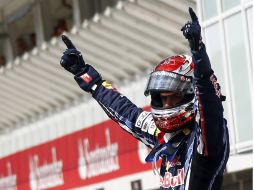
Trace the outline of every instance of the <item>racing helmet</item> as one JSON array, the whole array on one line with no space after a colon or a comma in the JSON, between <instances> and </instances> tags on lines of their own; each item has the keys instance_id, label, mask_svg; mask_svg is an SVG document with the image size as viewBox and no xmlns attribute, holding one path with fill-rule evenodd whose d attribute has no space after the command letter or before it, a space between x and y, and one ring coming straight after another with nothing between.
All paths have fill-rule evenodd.
<instances>
[{"instance_id":1,"label":"racing helmet","mask_svg":"<svg viewBox=\"0 0 254 190\"><path fill-rule=\"evenodd\" d=\"M194 64L191 56L185 55L178 55L167 58L158 64L150 74L148 82L146 87L145 94L146 96L151 95L151 110L156 126L162 131L166 133L176 131L183 128L191 122L193 122L195 117L197 108L193 82ZM168 101L170 102L170 104L164 103Z\"/></svg>"}]
</instances>

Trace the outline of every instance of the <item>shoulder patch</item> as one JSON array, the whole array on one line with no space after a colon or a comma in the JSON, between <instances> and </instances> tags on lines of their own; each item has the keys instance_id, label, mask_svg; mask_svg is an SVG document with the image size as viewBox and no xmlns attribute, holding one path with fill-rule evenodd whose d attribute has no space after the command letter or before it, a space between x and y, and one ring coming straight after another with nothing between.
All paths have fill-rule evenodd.
<instances>
[{"instance_id":1,"label":"shoulder patch","mask_svg":"<svg viewBox=\"0 0 254 190\"><path fill-rule=\"evenodd\" d=\"M143 111L139 116L135 124L135 127L137 127L141 129L141 131L146 132L147 132L151 135L154 135L156 129L156 125L155 124L151 113L146 111Z\"/></svg>"},{"instance_id":2,"label":"shoulder patch","mask_svg":"<svg viewBox=\"0 0 254 190\"><path fill-rule=\"evenodd\" d=\"M156 128L157 128L155 124L154 120L152 120L148 128L148 132L149 134L154 135Z\"/></svg>"},{"instance_id":3,"label":"shoulder patch","mask_svg":"<svg viewBox=\"0 0 254 190\"><path fill-rule=\"evenodd\" d=\"M143 124L146 118L150 115L151 115L151 113L146 111L145 111L141 112L141 113L138 117L135 124L135 127L141 128L141 127Z\"/></svg>"},{"instance_id":4,"label":"shoulder patch","mask_svg":"<svg viewBox=\"0 0 254 190\"><path fill-rule=\"evenodd\" d=\"M105 81L101 84L107 89L113 89L112 85L106 81Z\"/></svg>"},{"instance_id":5,"label":"shoulder patch","mask_svg":"<svg viewBox=\"0 0 254 190\"><path fill-rule=\"evenodd\" d=\"M144 121L141 128L142 131L147 132L150 125L152 124L153 120L151 113L149 116L148 114L148 116Z\"/></svg>"}]
</instances>

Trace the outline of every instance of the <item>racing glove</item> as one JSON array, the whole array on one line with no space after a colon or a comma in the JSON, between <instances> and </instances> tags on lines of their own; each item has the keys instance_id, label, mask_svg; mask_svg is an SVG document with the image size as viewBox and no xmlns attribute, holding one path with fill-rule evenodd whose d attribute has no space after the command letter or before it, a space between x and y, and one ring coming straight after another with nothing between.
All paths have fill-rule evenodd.
<instances>
[{"instance_id":1,"label":"racing glove","mask_svg":"<svg viewBox=\"0 0 254 190\"><path fill-rule=\"evenodd\" d=\"M199 79L206 78L210 77L210 81L211 81L214 87L216 95L220 98L221 102L226 100L226 96L222 95L219 83L217 83L217 79L211 67L210 61L206 51L205 45L202 41L201 31L201 27L199 23L198 18L195 13L191 7L189 7L189 12L191 19L191 21L189 21L182 27L181 31L182 31L185 38L188 39L191 50L193 56L193 60L195 65L194 70L194 75L196 79Z\"/></svg>"},{"instance_id":2,"label":"racing glove","mask_svg":"<svg viewBox=\"0 0 254 190\"><path fill-rule=\"evenodd\" d=\"M74 78L80 87L82 89L87 92L94 92L96 89L98 85L102 83L102 78L100 74L90 65L86 64L82 56L82 55L76 48L68 37L64 35L62 35L62 39L65 44L68 48L64 51L60 61L61 66L63 67L74 75Z\"/></svg>"},{"instance_id":3,"label":"racing glove","mask_svg":"<svg viewBox=\"0 0 254 190\"><path fill-rule=\"evenodd\" d=\"M191 7L189 7L189 12L191 19L191 21L188 21L181 29L185 38L188 39L190 47L192 51L199 51L204 45L202 41L201 32L201 27L199 23L198 18L195 13Z\"/></svg>"},{"instance_id":4,"label":"racing glove","mask_svg":"<svg viewBox=\"0 0 254 190\"><path fill-rule=\"evenodd\" d=\"M198 78L201 78L210 77L213 72L208 55L207 55L205 46L203 42L202 43L201 31L201 27L199 23L198 18L192 8L189 7L189 12L191 19L191 21L189 21L182 27L181 31L182 31L185 38L188 39L191 50L193 56L193 60L195 64L194 72L194 76Z\"/></svg>"}]
</instances>

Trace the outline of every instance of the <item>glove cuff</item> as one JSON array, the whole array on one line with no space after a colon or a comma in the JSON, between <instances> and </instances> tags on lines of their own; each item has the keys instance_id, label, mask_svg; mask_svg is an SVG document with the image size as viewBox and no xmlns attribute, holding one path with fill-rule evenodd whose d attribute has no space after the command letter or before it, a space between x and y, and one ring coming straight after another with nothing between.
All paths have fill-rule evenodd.
<instances>
[{"instance_id":1,"label":"glove cuff","mask_svg":"<svg viewBox=\"0 0 254 190\"><path fill-rule=\"evenodd\" d=\"M200 50L198 51L190 51L192 52L193 60L195 64L194 71L194 76L197 78L203 78L210 77L210 76L213 72L212 68L211 67L210 61L206 51L205 45L206 44L202 43L202 46Z\"/></svg>"},{"instance_id":2,"label":"glove cuff","mask_svg":"<svg viewBox=\"0 0 254 190\"><path fill-rule=\"evenodd\" d=\"M97 85L102 81L102 77L101 76L92 66L87 64L83 69L82 67L82 71L75 75L74 78L80 87L82 89L87 92L93 93L93 91L95 91L97 87L95 86Z\"/></svg>"},{"instance_id":3,"label":"glove cuff","mask_svg":"<svg viewBox=\"0 0 254 190\"><path fill-rule=\"evenodd\" d=\"M194 39L189 39L188 42L189 40L189 45L192 52L198 52L199 51L205 46L203 42L202 41L202 37L200 37L199 41L195 41Z\"/></svg>"}]
</instances>

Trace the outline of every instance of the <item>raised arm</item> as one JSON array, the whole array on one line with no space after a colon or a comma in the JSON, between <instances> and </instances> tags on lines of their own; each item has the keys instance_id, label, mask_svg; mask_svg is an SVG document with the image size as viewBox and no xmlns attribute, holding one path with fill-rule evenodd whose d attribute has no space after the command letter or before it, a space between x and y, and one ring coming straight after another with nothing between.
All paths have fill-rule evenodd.
<instances>
[{"instance_id":1,"label":"raised arm","mask_svg":"<svg viewBox=\"0 0 254 190\"><path fill-rule=\"evenodd\" d=\"M220 87L214 74L214 72L211 67L210 61L206 51L205 45L202 40L201 33L201 28L197 17L192 8L189 8L189 13L191 18L191 22L187 22L182 28L183 34L189 42L190 47L195 65L194 70L194 77L196 93L199 101L200 122L203 144L203 154L206 155L210 154L211 156L218 154L218 149L222 147L223 143L224 126L223 113L223 107L221 101L225 100L225 96L222 96L220 92Z\"/></svg>"},{"instance_id":2,"label":"raised arm","mask_svg":"<svg viewBox=\"0 0 254 190\"><path fill-rule=\"evenodd\" d=\"M156 140L154 137L156 130L155 124L154 124L151 113L144 111L131 102L128 98L121 94L106 81L102 79L101 75L90 65L86 64L80 52L77 50L68 37L63 35L62 38L63 42L66 44L67 48L64 52L62 57L60 63L65 69L73 74L76 81L82 90L92 94L93 98L97 101L102 108L110 118L118 123L123 129L131 134L136 138L152 148L156 144Z\"/></svg>"},{"instance_id":3,"label":"raised arm","mask_svg":"<svg viewBox=\"0 0 254 190\"><path fill-rule=\"evenodd\" d=\"M221 189L222 183L223 175L229 155L229 142L228 131L226 121L223 117L223 107L221 101L225 100L225 96L222 96L220 92L220 87L214 74L214 72L211 67L210 61L206 51L205 45L202 41L201 32L201 28L199 24L197 16L191 8L189 8L189 13L191 18L191 22L186 23L182 29L184 37L188 39L192 54L193 59L195 63L194 72L194 78L196 93L199 104L199 115L200 113L199 125L201 129L201 135L199 139L199 145L197 150L195 150L192 161L189 187L188 190L205 189Z\"/></svg>"}]
</instances>

